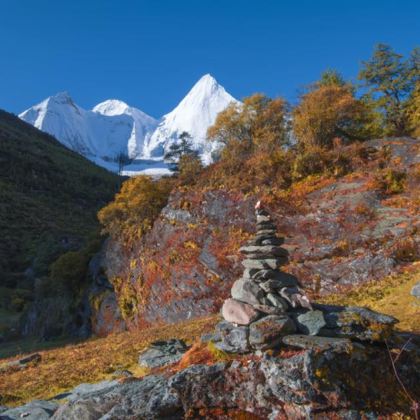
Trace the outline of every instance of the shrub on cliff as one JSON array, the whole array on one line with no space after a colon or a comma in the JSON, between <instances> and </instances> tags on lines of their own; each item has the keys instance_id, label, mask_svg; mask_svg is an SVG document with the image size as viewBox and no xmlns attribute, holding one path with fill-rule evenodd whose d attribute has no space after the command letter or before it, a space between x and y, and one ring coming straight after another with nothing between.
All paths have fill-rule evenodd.
<instances>
[{"instance_id":1,"label":"shrub on cliff","mask_svg":"<svg viewBox=\"0 0 420 420\"><path fill-rule=\"evenodd\" d=\"M183 185L190 184L194 183L197 178L199 174L203 169L203 165L201 160L199 156L195 154L184 154L179 158L178 167L179 175L178 173L179 179Z\"/></svg>"},{"instance_id":2,"label":"shrub on cliff","mask_svg":"<svg viewBox=\"0 0 420 420\"><path fill-rule=\"evenodd\" d=\"M88 266L89 258L88 254L80 251L69 251L58 258L50 267L50 279L49 284L52 290L69 291L74 291L78 290L86 278Z\"/></svg>"},{"instance_id":3,"label":"shrub on cliff","mask_svg":"<svg viewBox=\"0 0 420 420\"><path fill-rule=\"evenodd\" d=\"M141 237L146 231L150 229L161 210L166 205L172 186L172 180L165 178L155 181L151 178L147 176L138 176L129 179L123 183L121 190L115 197L113 201L99 211L98 216L99 220L103 227L102 232L108 234L112 237L121 240L126 244Z\"/></svg>"}]
</instances>

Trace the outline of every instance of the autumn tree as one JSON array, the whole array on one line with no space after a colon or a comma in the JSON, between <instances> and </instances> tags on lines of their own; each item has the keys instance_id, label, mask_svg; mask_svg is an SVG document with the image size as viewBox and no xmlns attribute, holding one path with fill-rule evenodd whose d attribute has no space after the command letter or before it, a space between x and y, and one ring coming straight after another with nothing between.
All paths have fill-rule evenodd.
<instances>
[{"instance_id":1,"label":"autumn tree","mask_svg":"<svg viewBox=\"0 0 420 420\"><path fill-rule=\"evenodd\" d=\"M416 85L416 86L409 99L407 102L406 112L409 125L410 134L415 137L420 138L420 80Z\"/></svg>"},{"instance_id":2,"label":"autumn tree","mask_svg":"<svg viewBox=\"0 0 420 420\"><path fill-rule=\"evenodd\" d=\"M340 139L346 142L366 138L368 134L366 128L371 118L371 114L365 104L354 96L354 88L349 84L343 82L341 76L326 74L321 77L321 81L315 84L313 88L303 95L300 102L293 112L293 127L294 133L300 145L306 147L314 146L329 147L333 146L334 139Z\"/></svg>"},{"instance_id":3,"label":"autumn tree","mask_svg":"<svg viewBox=\"0 0 420 420\"><path fill-rule=\"evenodd\" d=\"M384 131L386 135L404 135L409 133L410 129L410 125L409 118L406 111L407 101L411 96L420 77L420 51L418 48L414 49L409 58L404 61L403 56L393 51L390 46L383 44L378 44L375 49L372 57L367 61L363 63L363 67L358 76L368 90L366 96L375 106L382 116Z\"/></svg>"},{"instance_id":4,"label":"autumn tree","mask_svg":"<svg viewBox=\"0 0 420 420\"><path fill-rule=\"evenodd\" d=\"M224 144L225 148L222 153L222 158L227 156L240 158L244 158L255 152L272 152L277 148L287 143L286 120L286 103L282 98L271 99L264 95L260 94L255 94L243 100L242 104L232 104L219 114L216 119L215 124L208 129L207 135L210 141L215 141Z\"/></svg>"},{"instance_id":5,"label":"autumn tree","mask_svg":"<svg viewBox=\"0 0 420 420\"><path fill-rule=\"evenodd\" d=\"M165 178L155 181L150 177L142 175L131 178L124 182L119 193L117 193L113 201L99 211L98 218L103 227L103 232L108 234L115 238L122 239L125 243L129 243L133 240L139 238L152 227L154 221L159 214L162 208L166 205L172 186L172 180Z\"/></svg>"}]
</instances>

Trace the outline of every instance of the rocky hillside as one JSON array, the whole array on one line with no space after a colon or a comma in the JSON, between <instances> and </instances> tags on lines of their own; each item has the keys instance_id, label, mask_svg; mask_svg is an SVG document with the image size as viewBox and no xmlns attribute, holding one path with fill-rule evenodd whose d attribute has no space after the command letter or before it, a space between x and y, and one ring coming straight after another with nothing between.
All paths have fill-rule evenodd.
<instances>
[{"instance_id":1,"label":"rocky hillside","mask_svg":"<svg viewBox=\"0 0 420 420\"><path fill-rule=\"evenodd\" d=\"M211 168L192 186L179 188L172 193L166 206L150 232L127 248L115 239L107 244L105 263L108 277L116 289L118 301L129 327L134 329L157 323L174 323L182 320L218 312L234 281L241 272L238 249L253 232L253 207L258 198L263 198L271 213L280 233L286 238L284 247L289 250L290 260L285 270L298 276L310 297L319 297L387 276L419 258L419 231L420 141L408 138L399 139L370 141L358 149L352 170L346 174L310 176L286 189L278 188L275 180L261 188L256 187L251 190L240 188L215 188L208 182L218 170L217 165ZM355 154L349 147L342 153Z\"/></svg>"}]
</instances>

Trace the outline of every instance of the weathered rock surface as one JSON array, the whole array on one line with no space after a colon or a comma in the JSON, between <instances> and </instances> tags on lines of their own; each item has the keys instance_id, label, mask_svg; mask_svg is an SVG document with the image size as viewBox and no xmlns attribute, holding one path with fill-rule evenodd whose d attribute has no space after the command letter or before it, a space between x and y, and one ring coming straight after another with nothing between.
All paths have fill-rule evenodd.
<instances>
[{"instance_id":1,"label":"weathered rock surface","mask_svg":"<svg viewBox=\"0 0 420 420\"><path fill-rule=\"evenodd\" d=\"M282 338L282 343L288 346L295 347L307 350L324 351L331 350L339 352L345 352L350 353L355 346L360 348L361 344L357 344L353 343L350 339L342 338L323 337L307 335L289 335Z\"/></svg>"},{"instance_id":2,"label":"weathered rock surface","mask_svg":"<svg viewBox=\"0 0 420 420\"><path fill-rule=\"evenodd\" d=\"M182 419L182 407L179 399L176 394L170 393L167 384L167 380L159 376L149 376L141 380L135 380L116 385L115 387L97 391L84 395L78 399L69 402L59 408L52 418L63 420L100 419L133 419L133 418L145 420L152 419Z\"/></svg>"},{"instance_id":3,"label":"weathered rock surface","mask_svg":"<svg viewBox=\"0 0 420 420\"><path fill-rule=\"evenodd\" d=\"M43 420L48 419L52 416L59 406L58 404L53 402L47 401L36 400L22 406L6 410L0 413L0 418L4 420L17 420L23 418L29 420Z\"/></svg>"},{"instance_id":4,"label":"weathered rock surface","mask_svg":"<svg viewBox=\"0 0 420 420\"><path fill-rule=\"evenodd\" d=\"M241 325L247 325L256 320L259 316L259 312L252 306L234 299L227 299L224 303L222 307L222 314L225 320L234 323Z\"/></svg>"},{"instance_id":5,"label":"weathered rock surface","mask_svg":"<svg viewBox=\"0 0 420 420\"><path fill-rule=\"evenodd\" d=\"M148 368L152 368L164 366L178 362L182 357L182 356L188 349L188 347L184 341L175 339L164 341L157 341L153 343L139 355L139 365Z\"/></svg>"},{"instance_id":6,"label":"weathered rock surface","mask_svg":"<svg viewBox=\"0 0 420 420\"><path fill-rule=\"evenodd\" d=\"M412 417L411 403L402 392L391 365L388 351L385 346L355 343L345 338L334 338L303 335L287 335L282 338L282 347L286 352L271 356L267 353L251 359L242 359L208 365L194 365L169 376L147 376L142 379L129 379L124 382L104 383L78 387L80 392L70 391L68 401L59 405L54 402L34 401L21 407L7 410L1 413L1 419L44 419L51 418L63 420L98 419L160 419L213 418L227 419L236 416L267 419L303 419L314 418L318 419L342 418L347 419L408 417ZM413 396L420 395L420 340L413 336L409 345L404 345L407 337L397 337L389 341L391 354L399 354L396 366L401 380Z\"/></svg>"}]
</instances>

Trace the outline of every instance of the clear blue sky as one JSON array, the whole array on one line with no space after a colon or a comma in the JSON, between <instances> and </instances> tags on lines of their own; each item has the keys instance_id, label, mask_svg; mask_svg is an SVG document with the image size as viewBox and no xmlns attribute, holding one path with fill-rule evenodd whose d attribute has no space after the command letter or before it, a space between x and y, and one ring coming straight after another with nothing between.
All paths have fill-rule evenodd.
<instances>
[{"instance_id":1,"label":"clear blue sky","mask_svg":"<svg viewBox=\"0 0 420 420\"><path fill-rule=\"evenodd\" d=\"M157 118L172 109L202 74L211 73L235 97L240 98L258 91L272 96L281 95L293 102L302 86L317 79L321 71L329 67L336 68L349 78L355 79L361 61L369 57L375 44L379 42L389 43L399 52L406 54L415 46L420 44L420 0L414 0L306 0L172 0L0 0L0 108L16 113L59 91L67 90L76 102L86 109L107 98L119 98Z\"/></svg>"}]
</instances>

